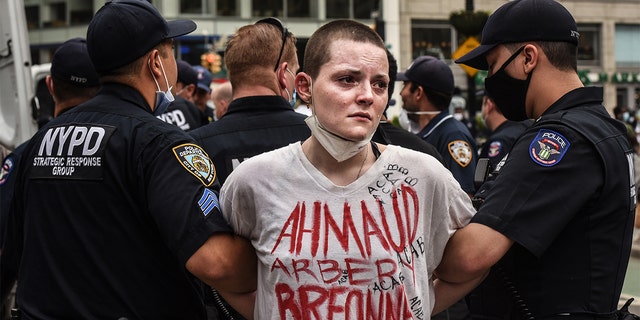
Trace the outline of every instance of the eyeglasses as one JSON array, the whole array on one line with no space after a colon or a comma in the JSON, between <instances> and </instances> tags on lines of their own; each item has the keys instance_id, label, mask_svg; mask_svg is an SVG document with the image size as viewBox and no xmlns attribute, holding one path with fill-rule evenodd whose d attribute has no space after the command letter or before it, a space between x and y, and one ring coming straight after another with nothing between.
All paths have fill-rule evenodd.
<instances>
[{"instance_id":1,"label":"eyeglasses","mask_svg":"<svg viewBox=\"0 0 640 320\"><path fill-rule=\"evenodd\" d=\"M278 28L282 33L282 45L280 51L274 70L275 71L277 70L280 63L285 45L288 32L287 28L285 27L279 19L271 17L267 18L265 18L258 21L254 24L264 23L272 25Z\"/></svg>"}]
</instances>

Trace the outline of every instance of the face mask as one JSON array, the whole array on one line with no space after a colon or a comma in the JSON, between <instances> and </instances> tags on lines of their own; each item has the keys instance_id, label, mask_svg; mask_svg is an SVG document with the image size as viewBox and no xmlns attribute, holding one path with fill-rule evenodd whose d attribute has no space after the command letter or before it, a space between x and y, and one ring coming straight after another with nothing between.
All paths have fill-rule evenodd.
<instances>
[{"instance_id":1,"label":"face mask","mask_svg":"<svg viewBox=\"0 0 640 320\"><path fill-rule=\"evenodd\" d=\"M373 130L369 136L360 141L354 141L346 139L329 131L319 122L315 113L315 106L312 109L312 115L306 118L305 121L310 129L312 134L332 157L339 162L349 159L359 153L370 141L376 130ZM313 95L311 98L311 106L314 106L313 101Z\"/></svg>"},{"instance_id":2,"label":"face mask","mask_svg":"<svg viewBox=\"0 0 640 320\"><path fill-rule=\"evenodd\" d=\"M289 101L288 101L291 107L294 107L296 103L297 99L297 93L295 87L293 90L293 94L289 94L289 92L285 86L285 91L289 97ZM295 77L294 73L287 68L286 71L288 71L292 76L295 82Z\"/></svg>"},{"instance_id":3,"label":"face mask","mask_svg":"<svg viewBox=\"0 0 640 320\"><path fill-rule=\"evenodd\" d=\"M359 153L370 141L375 131L375 130L367 137L363 140L359 141L352 141L339 136L329 131L320 124L315 114L310 115L305 120L313 135L334 159L340 162L347 160Z\"/></svg>"},{"instance_id":4,"label":"face mask","mask_svg":"<svg viewBox=\"0 0 640 320\"><path fill-rule=\"evenodd\" d=\"M463 114L459 113L454 113L453 115L454 119L459 120L457 121L462 121L464 118Z\"/></svg>"},{"instance_id":5,"label":"face mask","mask_svg":"<svg viewBox=\"0 0 640 320\"><path fill-rule=\"evenodd\" d=\"M418 123L410 119L409 120L409 115L422 115L431 114L436 115L442 112L440 111L408 111L403 108L400 112L398 121L399 121L400 126L406 130L415 134L419 133L421 129Z\"/></svg>"},{"instance_id":6,"label":"face mask","mask_svg":"<svg viewBox=\"0 0 640 320\"><path fill-rule=\"evenodd\" d=\"M157 116L163 114L167 109L171 102L173 102L175 99L171 92L172 87L169 85L163 65L161 58L159 60L166 84L167 88L168 88L166 92L161 91L159 84L152 71L152 76L157 87L155 102L155 107L152 113ZM151 69L150 64L150 60L148 60L148 64L150 71Z\"/></svg>"},{"instance_id":7,"label":"face mask","mask_svg":"<svg viewBox=\"0 0 640 320\"><path fill-rule=\"evenodd\" d=\"M507 119L514 121L522 121L528 119L526 112L526 97L532 74L531 71L525 80L515 79L507 74L505 69L517 56L524 48L523 46L511 56L493 76L485 78L485 88L494 101L497 107Z\"/></svg>"}]
</instances>

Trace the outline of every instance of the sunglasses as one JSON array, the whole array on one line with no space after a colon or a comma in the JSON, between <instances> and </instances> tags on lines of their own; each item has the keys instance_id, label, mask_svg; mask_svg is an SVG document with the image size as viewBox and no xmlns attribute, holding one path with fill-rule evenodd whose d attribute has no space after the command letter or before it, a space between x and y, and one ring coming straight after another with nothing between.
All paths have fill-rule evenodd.
<instances>
[{"instance_id":1,"label":"sunglasses","mask_svg":"<svg viewBox=\"0 0 640 320\"><path fill-rule=\"evenodd\" d=\"M265 18L258 21L254 24L264 23L272 25L276 27L281 31L282 35L282 45L280 51L274 70L275 71L277 70L281 60L286 41L286 39L288 32L287 28L285 27L279 19L271 17L267 18Z\"/></svg>"}]
</instances>

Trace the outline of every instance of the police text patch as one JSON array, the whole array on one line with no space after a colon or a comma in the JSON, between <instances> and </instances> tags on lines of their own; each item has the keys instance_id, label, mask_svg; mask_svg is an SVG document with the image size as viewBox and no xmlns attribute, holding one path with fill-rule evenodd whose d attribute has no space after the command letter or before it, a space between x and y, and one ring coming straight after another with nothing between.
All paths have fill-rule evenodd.
<instances>
[{"instance_id":1,"label":"police text patch","mask_svg":"<svg viewBox=\"0 0 640 320\"><path fill-rule=\"evenodd\" d=\"M97 125L67 124L65 125L48 128L37 145L37 152L32 162L33 170L28 174L30 178L72 179L77 180L101 180L103 176L104 154L108 140L115 131L115 127Z\"/></svg>"},{"instance_id":2,"label":"police text patch","mask_svg":"<svg viewBox=\"0 0 640 320\"><path fill-rule=\"evenodd\" d=\"M569 148L571 143L561 134L547 129L541 129L533 140L530 145L530 156L533 161L539 165L548 167L553 166L559 163Z\"/></svg>"},{"instance_id":3,"label":"police text patch","mask_svg":"<svg viewBox=\"0 0 640 320\"><path fill-rule=\"evenodd\" d=\"M195 144L183 144L173 148L173 152L178 160L182 165L186 169L201 181L207 187L212 185L216 177L215 169L211 160L204 150Z\"/></svg>"}]
</instances>

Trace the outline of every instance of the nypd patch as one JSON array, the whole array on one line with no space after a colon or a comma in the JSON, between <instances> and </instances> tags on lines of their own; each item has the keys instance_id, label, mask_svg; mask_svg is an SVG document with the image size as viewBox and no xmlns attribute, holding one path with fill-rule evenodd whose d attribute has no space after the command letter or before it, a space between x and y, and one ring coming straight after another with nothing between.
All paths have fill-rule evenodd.
<instances>
[{"instance_id":1,"label":"nypd patch","mask_svg":"<svg viewBox=\"0 0 640 320\"><path fill-rule=\"evenodd\" d=\"M466 141L462 140L453 140L448 145L448 150L453 160L455 160L460 166L464 168L470 164L472 160L473 154L472 150L470 146Z\"/></svg>"},{"instance_id":2,"label":"nypd patch","mask_svg":"<svg viewBox=\"0 0 640 320\"><path fill-rule=\"evenodd\" d=\"M550 167L558 164L566 153L570 146L570 142L561 134L547 129L541 129L531 143L529 148L531 159L536 163L542 166Z\"/></svg>"},{"instance_id":3,"label":"nypd patch","mask_svg":"<svg viewBox=\"0 0 640 320\"><path fill-rule=\"evenodd\" d=\"M183 167L186 169L203 183L207 187L212 185L216 177L215 169L211 160L204 150L200 147L194 144L183 144L178 146L177 146L172 149L176 157Z\"/></svg>"},{"instance_id":4,"label":"nypd patch","mask_svg":"<svg viewBox=\"0 0 640 320\"><path fill-rule=\"evenodd\" d=\"M14 164L14 160L10 157L8 157L3 164L1 169L0 170L0 185L3 185L7 180L15 165Z\"/></svg>"}]
</instances>

